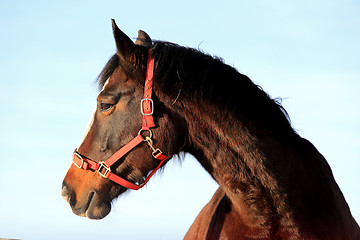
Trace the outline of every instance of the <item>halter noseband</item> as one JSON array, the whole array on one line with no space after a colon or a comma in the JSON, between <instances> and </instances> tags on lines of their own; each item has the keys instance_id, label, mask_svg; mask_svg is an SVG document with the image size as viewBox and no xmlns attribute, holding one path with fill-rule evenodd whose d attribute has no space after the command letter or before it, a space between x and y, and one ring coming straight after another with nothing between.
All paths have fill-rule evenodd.
<instances>
[{"instance_id":1,"label":"halter noseband","mask_svg":"<svg viewBox=\"0 0 360 240\"><path fill-rule=\"evenodd\" d=\"M141 112L143 116L142 123L142 127L139 131L137 136L107 159L106 161L96 162L82 155L75 149L72 161L75 166L85 170L96 170L102 177L107 178L119 184L120 185L130 189L137 190L143 187L150 179L166 160L172 157L164 155L160 149L153 146L151 128L155 126L153 118L154 104L152 98L153 73L154 71L154 59L151 55L151 49L149 49L148 55L146 76L144 92L144 97L141 101ZM156 168L152 170L152 171L142 184L138 185L122 178L111 171L110 167L125 155L142 142L147 142L152 151L152 156L160 161ZM149 136L143 137L143 132L147 132Z\"/></svg>"}]
</instances>

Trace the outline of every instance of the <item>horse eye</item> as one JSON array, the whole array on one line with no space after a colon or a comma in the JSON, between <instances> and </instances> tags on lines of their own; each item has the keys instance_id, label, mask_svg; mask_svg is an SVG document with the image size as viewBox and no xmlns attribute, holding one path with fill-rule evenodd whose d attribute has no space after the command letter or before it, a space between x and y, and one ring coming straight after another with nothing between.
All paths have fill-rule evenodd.
<instances>
[{"instance_id":1,"label":"horse eye","mask_svg":"<svg viewBox=\"0 0 360 240\"><path fill-rule=\"evenodd\" d=\"M105 103L101 103L100 106L100 111L103 112L109 111L114 105L114 104Z\"/></svg>"}]
</instances>

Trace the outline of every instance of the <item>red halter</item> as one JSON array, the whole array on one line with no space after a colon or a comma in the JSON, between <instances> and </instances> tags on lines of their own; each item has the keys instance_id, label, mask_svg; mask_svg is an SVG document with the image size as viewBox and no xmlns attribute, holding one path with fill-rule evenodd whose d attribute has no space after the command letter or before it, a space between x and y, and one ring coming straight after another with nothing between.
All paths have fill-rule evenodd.
<instances>
[{"instance_id":1,"label":"red halter","mask_svg":"<svg viewBox=\"0 0 360 240\"><path fill-rule=\"evenodd\" d=\"M97 171L101 176L109 179L119 184L120 185L130 189L137 190L143 187L150 179L165 161L172 156L165 156L159 148L154 148L152 140L152 132L150 128L155 126L153 118L154 104L152 98L153 70L154 72L154 59L151 55L151 49L149 49L148 55L147 68L144 92L144 97L141 101L141 112L143 116L142 127L136 137L124 146L105 161L98 163L78 153L76 148L73 154L73 160L74 165L82 169L87 170L91 169ZM113 164L119 160L126 154L138 145L144 141L147 142L152 151L153 157L161 161L158 165L145 180L141 185L130 182L113 173L110 168ZM143 131L148 131L149 136L144 138L142 134Z\"/></svg>"}]
</instances>

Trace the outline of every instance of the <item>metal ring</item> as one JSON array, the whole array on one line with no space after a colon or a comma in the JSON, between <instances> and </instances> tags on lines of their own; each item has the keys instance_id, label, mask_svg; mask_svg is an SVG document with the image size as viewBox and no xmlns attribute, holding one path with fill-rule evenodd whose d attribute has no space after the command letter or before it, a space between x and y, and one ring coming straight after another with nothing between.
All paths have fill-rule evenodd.
<instances>
[{"instance_id":1,"label":"metal ring","mask_svg":"<svg viewBox=\"0 0 360 240\"><path fill-rule=\"evenodd\" d=\"M144 139L143 141L146 141L146 137L149 137L151 139L153 135L151 130L150 129L146 130L148 129L140 129L138 133L138 135L142 136ZM148 131L149 132L149 136L145 136L145 138L142 134L143 131Z\"/></svg>"},{"instance_id":2,"label":"metal ring","mask_svg":"<svg viewBox=\"0 0 360 240\"><path fill-rule=\"evenodd\" d=\"M81 165L79 166L74 160L73 158L73 162L75 165L76 166L81 169L82 168L84 164L84 160L80 154L76 151L74 153L74 158L75 156L78 157L81 161Z\"/></svg>"}]
</instances>

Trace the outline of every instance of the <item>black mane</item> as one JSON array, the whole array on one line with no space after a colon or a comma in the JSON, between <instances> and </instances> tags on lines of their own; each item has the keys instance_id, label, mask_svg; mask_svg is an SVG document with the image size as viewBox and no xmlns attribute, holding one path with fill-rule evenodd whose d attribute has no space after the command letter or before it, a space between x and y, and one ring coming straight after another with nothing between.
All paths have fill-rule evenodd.
<instances>
[{"instance_id":1,"label":"black mane","mask_svg":"<svg viewBox=\"0 0 360 240\"><path fill-rule=\"evenodd\" d=\"M292 128L289 117L285 109L281 105L281 99L272 99L262 88L255 84L245 75L241 74L234 68L225 64L221 58L213 57L198 50L184 47L171 43L158 41L154 43L153 53L157 63L157 67L155 73L155 81L169 98L174 99L179 98L179 103L183 98L194 99L195 102L200 99L205 99L220 108L230 112L238 118L251 124L258 123L270 131L271 133L287 140L291 136L297 135ZM178 94L181 88L181 95Z\"/></svg>"}]
</instances>

